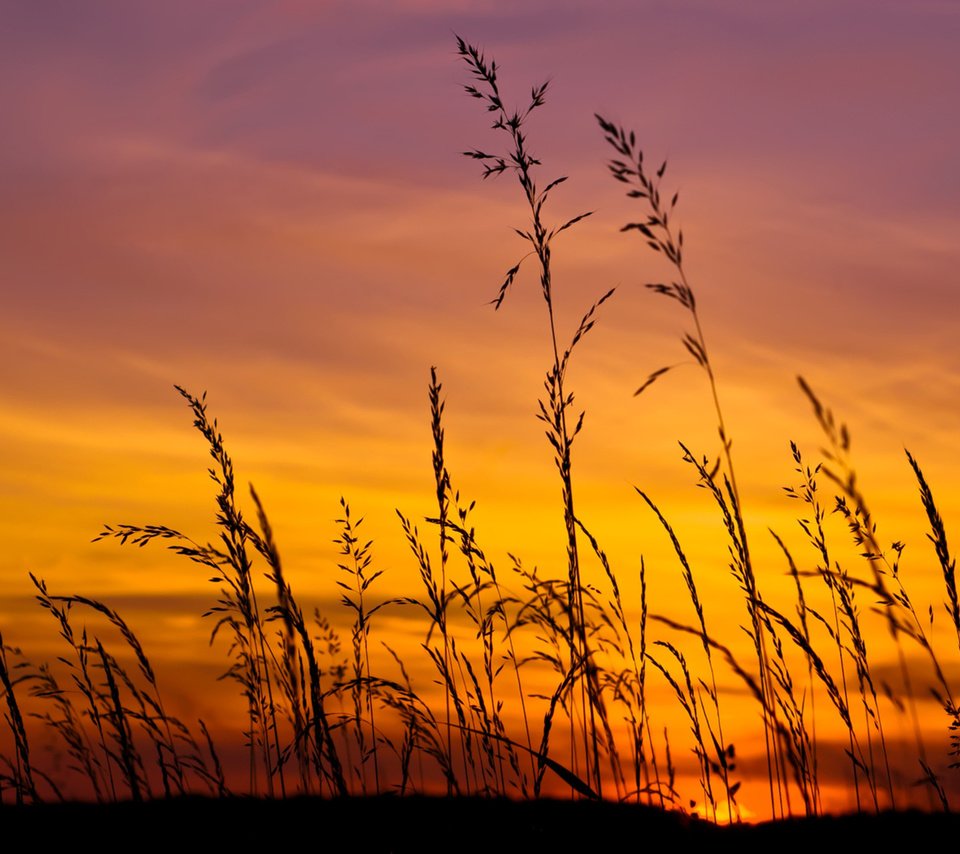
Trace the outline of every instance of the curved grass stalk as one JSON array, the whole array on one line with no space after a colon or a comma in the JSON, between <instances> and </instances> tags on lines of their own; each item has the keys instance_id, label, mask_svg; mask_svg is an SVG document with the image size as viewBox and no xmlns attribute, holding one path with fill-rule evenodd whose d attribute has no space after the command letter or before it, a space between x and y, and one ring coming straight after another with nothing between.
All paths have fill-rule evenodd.
<instances>
[{"instance_id":1,"label":"curved grass stalk","mask_svg":"<svg viewBox=\"0 0 960 854\"><path fill-rule=\"evenodd\" d=\"M635 133L629 132L600 116L595 115L607 143L617 152L618 158L609 161L609 171L614 179L629 186L628 197L647 201L648 213L645 221L629 223L622 227L623 232L637 231L644 239L649 248L665 257L674 269L677 281L647 284L648 288L678 302L688 313L693 322L694 332L683 334L682 343L694 361L707 375L721 446L721 456L725 463L724 480L729 497L729 512L726 522L733 546L737 552L735 574L739 576L745 594L757 656L762 691L772 696L773 688L764 629L758 614L758 596L754 568L741 509L741 501L732 454L732 444L720 399L715 371L710 358L694 292L689 283L683 263L684 241L682 228L675 235L671 220L680 194L675 192L668 204L661 196L660 184L667 167L666 161L656 170L655 178L647 174L642 150L638 148ZM780 757L775 736L776 710L772 702L764 702L764 734L767 756L770 802L773 815L784 815L784 793ZM672 367L662 367L651 374L634 394L639 395ZM701 472L702 485L712 484L721 462L718 458L716 465ZM713 488L721 503L725 503L724 494ZM684 448L686 457L692 460L690 453Z\"/></svg>"}]
</instances>

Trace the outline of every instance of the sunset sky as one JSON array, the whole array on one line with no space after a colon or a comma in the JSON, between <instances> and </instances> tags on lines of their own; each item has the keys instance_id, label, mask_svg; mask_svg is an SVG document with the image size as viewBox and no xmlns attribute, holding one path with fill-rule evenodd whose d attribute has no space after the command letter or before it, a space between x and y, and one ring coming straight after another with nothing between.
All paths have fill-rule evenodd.
<instances>
[{"instance_id":1,"label":"sunset sky","mask_svg":"<svg viewBox=\"0 0 960 854\"><path fill-rule=\"evenodd\" d=\"M417 574L394 510L421 522L435 510L427 387L432 365L443 383L448 461L454 486L478 504L473 520L484 549L506 576L512 553L546 575L566 572L560 489L535 403L551 360L543 300L531 265L496 313L490 305L505 273L527 250L514 232L528 216L513 176L484 181L464 149L502 147L479 103L463 94L470 74L455 50L457 33L496 59L506 100L522 107L533 85L549 79L547 103L531 117L527 135L544 183L564 174L544 214L555 224L588 210L592 216L556 239L553 260L558 324L565 339L594 299L617 286L575 359L567 381L586 417L573 462L579 513L605 548L628 596L635 597L641 554L664 597L650 608L690 620L669 541L633 486L653 496L686 545L718 634L739 645L742 600L727 570L721 519L681 456L679 441L712 458L719 448L708 384L694 364L683 364L635 399L632 392L658 367L691 362L679 341L688 321L677 305L642 288L671 272L624 224L644 213L609 176L596 111L633 130L651 162L669 161L664 187L679 190L687 269L717 373L749 528L772 599L791 582L767 529L775 528L807 570L816 562L782 488L796 483L790 440L815 464L823 440L795 377L801 373L851 431L854 462L884 544L906 539L902 570L922 613L930 603L942 618L943 587L905 447L918 457L948 529L960 543L960 290L960 62L960 5L950 0L662 0L605 0L591 6L566 0L349 0L0 1L0 532L0 632L35 658L59 655L56 626L34 605L28 571L46 579L52 591L102 597L136 626L176 701L217 719L207 692L226 659L205 647L210 625L199 616L215 597L202 570L162 550L89 542L107 523L164 523L206 541L216 536L207 451L174 384L208 395L244 489L252 481L268 508L291 582L304 601L328 608L338 600L335 539L343 495L373 541L382 595L412 595ZM409 620L389 615L382 630L413 656L422 638ZM839 545L846 531L835 516L829 522Z\"/></svg>"}]
</instances>

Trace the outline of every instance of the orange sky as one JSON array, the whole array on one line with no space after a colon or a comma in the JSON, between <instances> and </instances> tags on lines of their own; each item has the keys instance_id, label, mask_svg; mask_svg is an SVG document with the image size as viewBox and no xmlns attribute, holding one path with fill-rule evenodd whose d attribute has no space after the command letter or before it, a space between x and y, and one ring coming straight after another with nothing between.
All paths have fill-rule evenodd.
<instances>
[{"instance_id":1,"label":"orange sky","mask_svg":"<svg viewBox=\"0 0 960 854\"><path fill-rule=\"evenodd\" d=\"M822 438L794 378L802 373L852 431L854 459L884 542L907 540L902 572L916 601L939 609L944 593L905 446L922 464L950 534L960 516L958 297L960 194L957 43L960 11L949 2L603 2L595 12L575 3L352 2L128 3L4 4L0 103L8 130L0 141L0 526L0 627L6 641L37 657L58 655L56 629L33 603L28 571L45 578L53 591L102 597L130 617L179 701L212 715L208 679L223 661L205 647L209 624L199 618L214 596L197 568L162 551L89 543L105 523L159 523L214 537L206 451L173 384L208 393L243 483L254 482L268 508L293 586L307 603L336 601L336 518L345 495L373 539L383 595L410 595L416 576L394 509L418 520L433 512L427 384L434 364L445 387L448 461L455 486L479 502L474 519L482 546L505 575L513 553L545 574L565 572L560 489L535 411L550 353L540 288L528 270L496 314L489 305L505 272L525 250L511 229L527 222L519 189L509 176L485 183L460 151L497 145L484 112L460 90L468 79L451 34L461 33L498 60L504 92L521 104L531 85L550 78L548 100L527 129L545 180L567 174L546 216L557 223L588 209L596 214L558 238L554 252L556 304L563 336L601 292L619 287L570 369L569 384L587 415L574 460L579 512L602 543L635 610L640 555L650 568L652 609L691 620L670 542L632 488L639 485L657 501L688 549L716 635L739 647L742 602L728 573L720 519L680 456L678 440L711 457L718 451L708 385L693 364L676 370L635 400L631 393L655 368L685 361L679 307L641 287L670 274L640 241L617 230L639 212L606 173L607 151L591 115L600 112L634 129L651 161L669 158L666 186L679 189L688 268L716 368L763 589L789 596L784 562L766 530L773 526L808 569L814 560L781 487L795 483L790 439L814 462ZM420 636L398 617L383 630L415 655ZM878 665L890 653L877 622ZM836 543L847 545L841 520L830 519ZM757 735L747 715L740 744ZM203 676L176 680L188 663Z\"/></svg>"}]
</instances>

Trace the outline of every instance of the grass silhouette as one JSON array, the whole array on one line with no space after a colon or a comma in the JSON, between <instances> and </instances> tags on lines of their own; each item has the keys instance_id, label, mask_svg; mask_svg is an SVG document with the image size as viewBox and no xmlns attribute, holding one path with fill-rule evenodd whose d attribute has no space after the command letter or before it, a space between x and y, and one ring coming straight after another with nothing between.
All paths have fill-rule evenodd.
<instances>
[{"instance_id":1,"label":"grass silhouette","mask_svg":"<svg viewBox=\"0 0 960 854\"><path fill-rule=\"evenodd\" d=\"M159 544L197 565L213 586L209 636L227 649L223 677L236 684L244 709L244 780L228 779L216 739L203 721L188 724L169 711L152 665L131 626L108 604L79 595L53 595L43 580L32 576L39 604L55 620L65 651L54 663L35 664L0 638L0 689L6 729L0 752L0 803L31 805L63 800L80 785L99 804L201 795L218 801L239 794L268 799L353 796L381 804L383 795L447 794L472 804L478 799L535 801L547 794L699 814L715 823L738 822L744 773L729 733L730 707L719 672L732 676L760 714L769 816L782 821L824 813L825 731L842 731L847 776L859 813L902 809L913 804L907 780L919 779L932 805L949 811L960 759L960 712L928 618L910 596L900 569L902 542L884 551L850 457L850 434L803 379L799 384L827 441L822 461L812 465L791 442L796 481L785 493L802 508L799 523L813 554L811 571L774 531L796 599L777 603L766 597L750 544L718 378L708 350L694 290L684 268L684 236L676 224L678 196L662 189L667 163L649 173L635 134L598 115L603 138L616 151L609 172L643 208L641 218L622 227L665 260L669 278L646 287L678 303L691 325L682 345L707 378L720 445L708 456L681 445L694 484L709 494L725 531L728 563L751 652L750 663L738 660L735 640L714 634L687 549L654 496L638 488L638 510L650 510L671 541L694 617L688 624L666 615L648 596L645 564L641 559L639 603L624 602L617 572L578 506L572 449L584 423L567 380L572 357L614 291L590 304L565 345L554 311L560 297L551 252L554 239L590 214L582 213L550 227L547 203L566 178L539 181L541 167L527 140L527 121L546 101L547 85L534 87L525 108L511 113L503 102L497 65L460 37L456 48L472 79L465 91L483 105L504 148L498 153L470 149L487 179L505 174L518 180L528 222L516 231L529 249L507 272L492 302L500 310L527 261L535 266L547 315L548 365L538 409L559 481L567 572L550 578L512 554L505 574L483 550L471 520L473 504L456 489L445 458L444 401L438 371L431 368L428 392L436 514L419 524L398 510L399 522L419 578L419 592L398 598L379 595L382 574L364 524L344 498L339 507L337 588L351 627L345 644L320 612L305 612L288 579L265 507L251 486L249 515L237 490L233 462L205 398L178 387L212 460L218 539L205 543L164 525L106 525L96 538L141 547ZM960 615L953 557L935 497L916 457L907 451L945 591L945 609L960 648ZM918 652L927 660L944 720L938 746L929 754L914 698L910 656ZM417 615L423 659L415 668L389 645L377 623L395 608ZM872 653L875 629L858 604L866 594L897 652L904 696L878 680ZM697 783L688 791L677 774L677 728L670 737L665 724L679 714L688 727ZM824 523L831 512L841 516L862 559L853 566L842 563ZM891 719L905 720L914 732L914 754L898 767L887 737ZM69 764L54 774L32 746L42 736L55 740ZM585 582L582 570L587 559L599 562L603 587ZM652 679L671 692L675 706L651 702ZM671 368L655 369L635 392L640 395Z\"/></svg>"}]
</instances>

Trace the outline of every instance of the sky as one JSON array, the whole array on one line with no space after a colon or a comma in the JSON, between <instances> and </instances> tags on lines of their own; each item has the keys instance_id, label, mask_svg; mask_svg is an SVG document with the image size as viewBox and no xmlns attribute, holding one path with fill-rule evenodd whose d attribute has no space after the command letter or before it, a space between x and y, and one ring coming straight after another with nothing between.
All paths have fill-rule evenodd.
<instances>
[{"instance_id":1,"label":"sky","mask_svg":"<svg viewBox=\"0 0 960 854\"><path fill-rule=\"evenodd\" d=\"M656 609L690 619L671 542L633 488L650 493L686 544L722 636L739 636L721 522L677 444L712 458L719 450L709 387L680 344L688 322L677 306L642 287L671 273L637 236L618 230L640 213L605 170L608 154L594 112L634 130L651 163L669 161L663 186L677 190L690 277L719 384L749 530L772 597L787 589L786 565L766 529L775 528L810 570L816 562L782 487L796 484L791 439L814 464L824 440L795 378L801 374L852 432L854 464L885 544L906 540L903 568L922 611L943 601L942 585L906 447L924 468L949 534L960 518L958 292L960 202L959 5L951 0L803 2L541 2L230 0L1 2L0 285L0 632L32 656L58 655L56 628L35 604L28 572L45 579L52 590L104 598L130 617L159 665L182 670L170 693L216 720L213 680L224 660L205 648L211 588L196 567L162 550L91 541L107 523L163 523L205 539L216 537L207 451L174 384L207 395L243 484L254 483L270 514L292 583L306 600L335 608L339 499L345 496L373 542L384 595L409 595L417 574L395 511L427 527L435 503L427 386L434 365L443 384L448 465L454 485L478 505L473 518L486 552L506 571L512 554L547 574L565 567L561 491L536 411L551 356L543 301L533 273L521 274L498 312L490 304L506 272L526 251L515 231L529 216L512 175L486 180L462 151L502 145L480 104L462 92L470 74L455 50L458 34L495 59L507 103L522 106L532 86L549 80L546 102L526 129L544 183L567 175L546 208L551 223L593 213L557 239L553 254L557 323L565 339L598 296L617 287L569 368L568 385L586 416L573 461L578 508L617 569L635 612L641 554L663 599ZM414 655L418 631L398 615L384 629ZM652 370L679 365L637 398L632 394ZM838 543L845 539L843 521L830 517Z\"/></svg>"}]
</instances>

